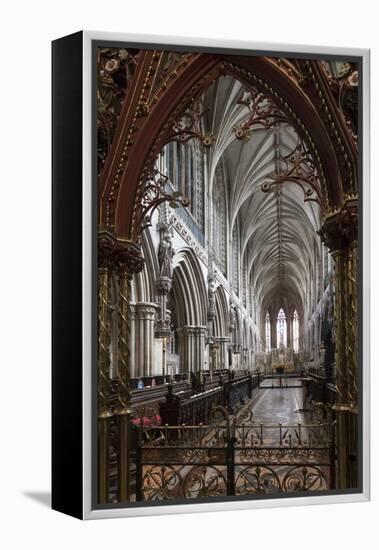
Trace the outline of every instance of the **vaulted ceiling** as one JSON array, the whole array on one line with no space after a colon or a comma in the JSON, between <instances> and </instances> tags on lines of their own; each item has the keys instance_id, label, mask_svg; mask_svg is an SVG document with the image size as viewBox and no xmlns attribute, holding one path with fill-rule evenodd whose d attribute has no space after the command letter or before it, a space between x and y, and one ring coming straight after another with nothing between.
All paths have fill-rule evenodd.
<instances>
[{"instance_id":1,"label":"vaulted ceiling","mask_svg":"<svg viewBox=\"0 0 379 550\"><path fill-rule=\"evenodd\" d=\"M221 76L209 87L203 98L206 114L206 130L214 136L214 142L209 152L209 182L212 189L218 163L222 163L227 182L229 227L231 235L235 223L239 223L241 234L241 252L248 265L248 278L258 302L266 310L270 305L284 302L303 311L307 289L315 269L320 242L316 232L319 227L320 214L318 204L314 202L304 202L304 190L295 183L289 181L283 185L277 186L273 192L263 192L261 186L282 170L284 158L296 148L299 140L294 128L285 122L267 128L261 125L253 126L247 135L239 139L236 135L236 129L241 127L250 114L248 105L241 100L245 93L241 82L229 76Z\"/></svg>"}]
</instances>

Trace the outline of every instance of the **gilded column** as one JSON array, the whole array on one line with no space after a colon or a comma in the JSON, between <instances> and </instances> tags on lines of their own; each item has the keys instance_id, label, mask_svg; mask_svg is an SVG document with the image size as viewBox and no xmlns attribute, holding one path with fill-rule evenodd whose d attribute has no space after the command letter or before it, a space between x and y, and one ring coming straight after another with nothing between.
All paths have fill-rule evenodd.
<instances>
[{"instance_id":1,"label":"gilded column","mask_svg":"<svg viewBox=\"0 0 379 550\"><path fill-rule=\"evenodd\" d=\"M130 501L130 424L131 420L130 361L130 285L133 274L137 273L142 270L144 263L139 246L129 241L117 241L115 254L119 277L119 289L118 312L119 319L118 346L118 404L116 410L118 430L118 502L124 502Z\"/></svg>"},{"instance_id":2,"label":"gilded column","mask_svg":"<svg viewBox=\"0 0 379 550\"><path fill-rule=\"evenodd\" d=\"M343 208L326 219L320 234L324 242L331 251L334 261L334 276L335 296L334 319L335 323L336 343L335 361L336 367L336 402L334 408L336 416L337 488L353 488L357 486L357 423L358 401L357 374L357 230L358 226L357 213L357 201L353 198L349 197Z\"/></svg>"},{"instance_id":3,"label":"gilded column","mask_svg":"<svg viewBox=\"0 0 379 550\"><path fill-rule=\"evenodd\" d=\"M98 440L98 503L107 503L109 499L109 426L110 419L113 415L110 406L110 370L111 358L110 295L110 280L112 268L112 242L104 236L99 239L98 256L98 357L97 390Z\"/></svg>"},{"instance_id":4,"label":"gilded column","mask_svg":"<svg viewBox=\"0 0 379 550\"><path fill-rule=\"evenodd\" d=\"M357 367L358 363L357 328L358 317L357 312L357 287L358 261L357 240L354 240L349 248L347 256L346 277L347 287L346 292L347 308L350 313L346 320L347 344L347 352L348 358L347 362L349 369L349 388L348 386L349 400L354 403L357 403Z\"/></svg>"},{"instance_id":5,"label":"gilded column","mask_svg":"<svg viewBox=\"0 0 379 550\"><path fill-rule=\"evenodd\" d=\"M346 328L346 321L345 314L347 313L346 304L345 288L346 280L346 250L340 249L332 252L334 263L335 306L335 314L336 348L335 352L336 372L336 381L337 393L341 403L348 403L348 373L346 351L346 339L347 335Z\"/></svg>"}]
</instances>

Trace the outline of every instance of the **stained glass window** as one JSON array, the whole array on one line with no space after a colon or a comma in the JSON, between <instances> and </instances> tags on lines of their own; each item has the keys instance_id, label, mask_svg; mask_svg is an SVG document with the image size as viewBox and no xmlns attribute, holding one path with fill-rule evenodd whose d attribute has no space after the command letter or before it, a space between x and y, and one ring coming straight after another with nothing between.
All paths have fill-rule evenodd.
<instances>
[{"instance_id":1,"label":"stained glass window","mask_svg":"<svg viewBox=\"0 0 379 550\"><path fill-rule=\"evenodd\" d=\"M277 346L278 348L283 347L287 347L287 323L285 314L283 310L284 309L280 309L278 314L277 321Z\"/></svg>"},{"instance_id":2,"label":"stained glass window","mask_svg":"<svg viewBox=\"0 0 379 550\"><path fill-rule=\"evenodd\" d=\"M267 352L271 350L271 325L270 316L268 312L267 312L265 320L265 328L266 346L266 350Z\"/></svg>"},{"instance_id":3,"label":"stained glass window","mask_svg":"<svg viewBox=\"0 0 379 550\"><path fill-rule=\"evenodd\" d=\"M299 317L297 312L295 309L293 316L293 348L295 353L298 353L299 349Z\"/></svg>"}]
</instances>

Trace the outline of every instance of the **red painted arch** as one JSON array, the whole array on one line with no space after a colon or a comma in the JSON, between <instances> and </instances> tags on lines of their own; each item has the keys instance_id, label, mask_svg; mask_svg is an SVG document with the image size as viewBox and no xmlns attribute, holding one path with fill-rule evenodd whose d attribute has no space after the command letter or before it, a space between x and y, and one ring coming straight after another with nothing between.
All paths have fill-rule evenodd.
<instances>
[{"instance_id":1,"label":"red painted arch","mask_svg":"<svg viewBox=\"0 0 379 550\"><path fill-rule=\"evenodd\" d=\"M203 81L204 90L215 77L206 82L206 76L220 62L231 63L235 66L250 72L271 86L296 113L309 133L319 153L326 178L329 200L332 206L340 203L342 191L341 173L331 138L316 106L301 87L279 67L274 61L264 57L203 54L198 56L188 64L181 74L175 77L159 97L156 103L139 127L133 139L133 144L130 150L130 161L121 177L116 196L114 229L117 236L135 239L138 237L138 228L132 231L132 216L140 180L148 156L156 144L158 152L164 144L155 143L162 129L174 111L196 83ZM233 74L229 67L225 69L220 68L220 74L224 73ZM107 187L102 192L103 201L107 200ZM301 136L302 131L295 124ZM103 221L100 216L100 226Z\"/></svg>"}]
</instances>

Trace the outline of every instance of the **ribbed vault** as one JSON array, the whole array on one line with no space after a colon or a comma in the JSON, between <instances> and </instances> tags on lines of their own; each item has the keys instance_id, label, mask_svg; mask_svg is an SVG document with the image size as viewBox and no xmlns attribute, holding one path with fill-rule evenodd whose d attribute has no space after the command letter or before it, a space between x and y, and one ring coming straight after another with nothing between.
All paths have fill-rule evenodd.
<instances>
[{"instance_id":1,"label":"ribbed vault","mask_svg":"<svg viewBox=\"0 0 379 550\"><path fill-rule=\"evenodd\" d=\"M256 125L244 139L238 139L235 132L249 116L249 107L240 100L244 95L243 84L230 76L222 76L211 85L204 95L203 100L206 111L206 127L215 139L209 153L209 184L211 194L218 165L222 163L227 182L228 222L231 234L236 223L240 228L240 243L241 265L247 264L247 278L263 315L270 308L276 311L284 306L288 312L296 308L302 318L310 306L309 299L310 290L318 275L317 269L320 251L320 240L316 232L319 228L320 220L319 206L316 202L305 201L304 190L291 180L268 193L262 191L262 184L283 171L283 159L291 153L299 143L299 139L293 127L284 122L268 128Z\"/></svg>"}]
</instances>

